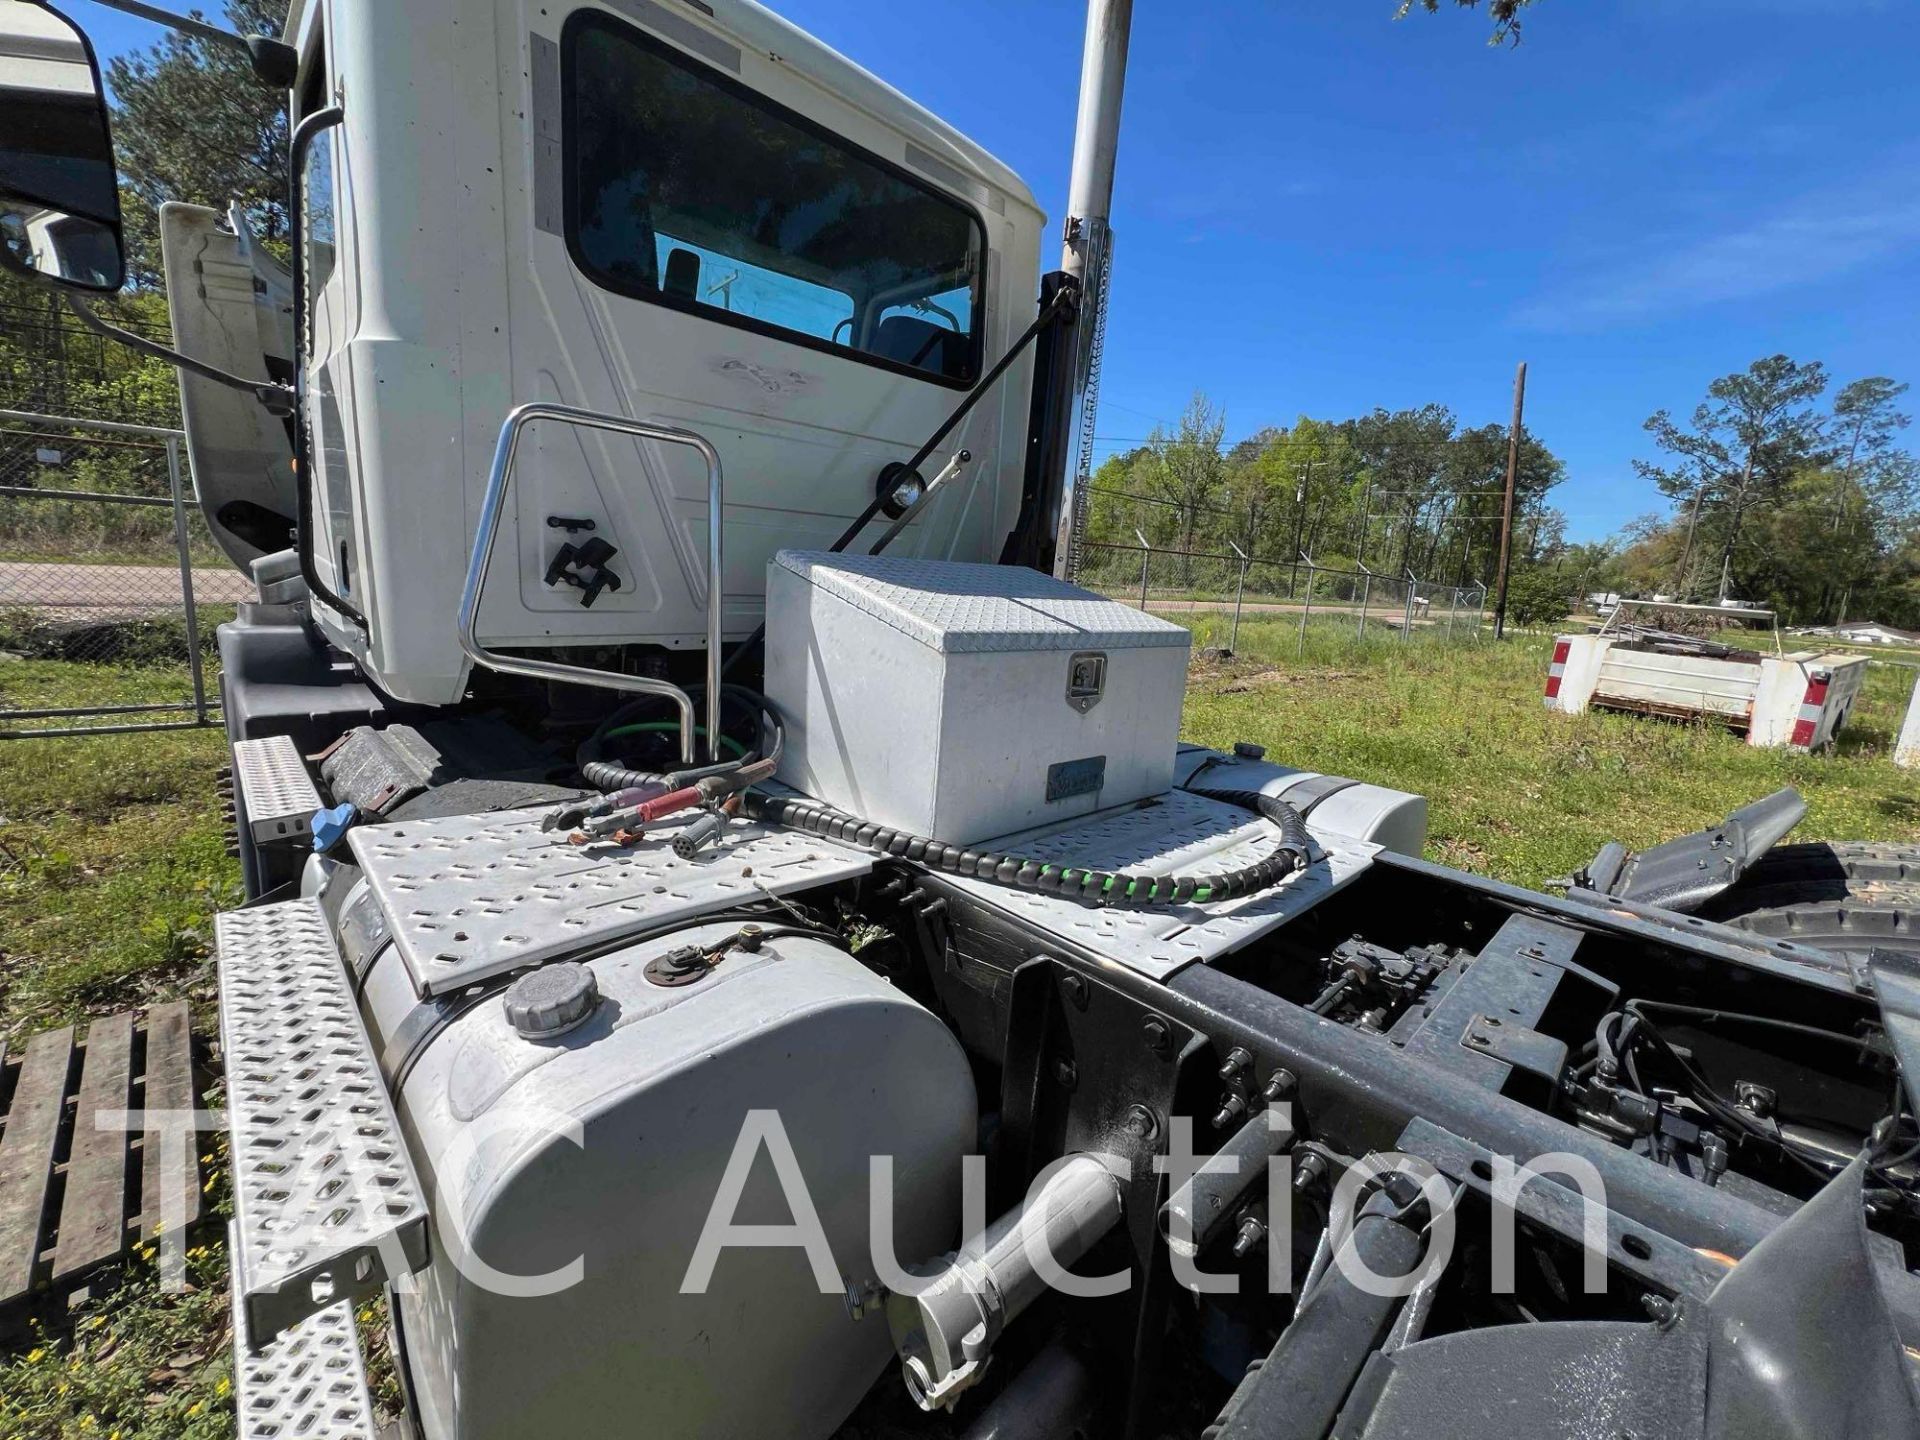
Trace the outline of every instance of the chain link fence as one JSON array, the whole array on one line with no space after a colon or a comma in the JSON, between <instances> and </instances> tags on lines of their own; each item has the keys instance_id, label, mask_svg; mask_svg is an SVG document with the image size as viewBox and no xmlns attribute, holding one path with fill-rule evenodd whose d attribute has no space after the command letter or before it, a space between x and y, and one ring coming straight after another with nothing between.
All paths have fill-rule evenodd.
<instances>
[{"instance_id":1,"label":"chain link fence","mask_svg":"<svg viewBox=\"0 0 1920 1440\"><path fill-rule=\"evenodd\" d=\"M215 724L218 692L208 673L213 628L254 590L216 548L193 499L182 434L172 429L0 410L0 677L0 739L193 727Z\"/></svg>"},{"instance_id":2,"label":"chain link fence","mask_svg":"<svg viewBox=\"0 0 1920 1440\"><path fill-rule=\"evenodd\" d=\"M10 343L0 347L0 407L45 416L84 414L98 420L147 426L171 426L178 422L177 386L171 370L137 358L117 342L85 326L56 293L27 291L20 299L0 298L0 331ZM162 344L172 343L169 326L105 300L101 305L114 324Z\"/></svg>"},{"instance_id":3,"label":"chain link fence","mask_svg":"<svg viewBox=\"0 0 1920 1440\"><path fill-rule=\"evenodd\" d=\"M1152 546L1144 542L1133 545L1084 541L1076 584L1194 627L1230 651L1239 651L1243 626L1259 625L1271 646L1270 628L1278 623L1298 633L1297 650L1304 653L1309 633L1347 628L1357 640L1384 634L1403 640L1420 635L1447 641L1473 641L1486 633L1485 587L1451 585L1315 565L1308 561L1284 562L1232 553L1216 554Z\"/></svg>"}]
</instances>

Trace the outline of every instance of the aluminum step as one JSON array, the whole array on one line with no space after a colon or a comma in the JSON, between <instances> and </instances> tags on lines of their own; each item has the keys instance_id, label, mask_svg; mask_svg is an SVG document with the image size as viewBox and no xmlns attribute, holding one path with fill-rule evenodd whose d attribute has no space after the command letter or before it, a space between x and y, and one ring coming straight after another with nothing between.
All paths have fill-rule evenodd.
<instances>
[{"instance_id":1,"label":"aluminum step","mask_svg":"<svg viewBox=\"0 0 1920 1440\"><path fill-rule=\"evenodd\" d=\"M576 847L565 834L542 830L545 807L479 816L466 815L353 828L347 841L388 921L402 960L421 998L449 994L508 972L741 905L860 877L873 870L873 855L797 832L744 820L729 822L716 845L689 860L676 857L670 841L695 812L670 820L631 847L605 842Z\"/></svg>"},{"instance_id":2,"label":"aluminum step","mask_svg":"<svg viewBox=\"0 0 1920 1440\"><path fill-rule=\"evenodd\" d=\"M343 1300L300 1322L263 1348L254 1350L247 1327L247 1315L237 1285L233 1291L234 1380L237 1440L376 1440L375 1418L350 1303ZM230 1228L230 1253L237 1253L237 1227Z\"/></svg>"},{"instance_id":3,"label":"aluminum step","mask_svg":"<svg viewBox=\"0 0 1920 1440\"><path fill-rule=\"evenodd\" d=\"M237 742L233 745L234 771L241 807L256 845L295 843L310 837L312 817L323 805L304 760L291 738L284 735Z\"/></svg>"},{"instance_id":4,"label":"aluminum step","mask_svg":"<svg viewBox=\"0 0 1920 1440\"><path fill-rule=\"evenodd\" d=\"M221 1017L236 1208L233 1284L257 1346L343 1300L375 1293L389 1280L423 1267L428 1256L427 1207L320 902L303 899L222 914L216 920Z\"/></svg>"}]
</instances>

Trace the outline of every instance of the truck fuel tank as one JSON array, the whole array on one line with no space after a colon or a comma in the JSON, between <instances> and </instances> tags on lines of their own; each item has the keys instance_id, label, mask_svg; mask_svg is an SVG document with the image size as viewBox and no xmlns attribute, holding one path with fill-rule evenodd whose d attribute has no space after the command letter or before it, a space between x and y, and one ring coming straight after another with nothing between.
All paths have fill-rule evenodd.
<instances>
[{"instance_id":1,"label":"truck fuel tank","mask_svg":"<svg viewBox=\"0 0 1920 1440\"><path fill-rule=\"evenodd\" d=\"M950 1247L959 1236L962 1158L976 1141L975 1087L958 1043L933 1015L828 942L775 926L743 943L740 922L706 923L588 960L536 968L459 1013L410 1065L395 1100L433 1215L433 1262L397 1298L410 1386L429 1440L503 1440L531 1435L826 1437L885 1369L892 1352L883 1316L849 1317L846 1281L871 1275L869 1156L891 1156L895 1253L903 1263ZM364 1003L376 1050L388 1050L421 1004L390 945L370 970Z\"/></svg>"}]
</instances>

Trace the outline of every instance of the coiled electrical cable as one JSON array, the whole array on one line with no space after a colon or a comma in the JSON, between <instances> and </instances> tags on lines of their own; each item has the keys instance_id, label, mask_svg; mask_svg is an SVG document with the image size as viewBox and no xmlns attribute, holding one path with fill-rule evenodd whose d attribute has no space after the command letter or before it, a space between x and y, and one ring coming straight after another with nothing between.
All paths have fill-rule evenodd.
<instances>
[{"instance_id":1,"label":"coiled electrical cable","mask_svg":"<svg viewBox=\"0 0 1920 1440\"><path fill-rule=\"evenodd\" d=\"M1085 899L1109 906L1146 905L1214 901L1259 894L1311 863L1311 841L1302 817L1289 803L1254 791L1208 791L1200 793L1256 812L1279 828L1280 838L1274 849L1260 861L1225 872L1208 875L1147 876L1112 872L950 845L872 822L809 798L747 792L743 799L745 813L752 819L790 826L832 840L855 845L949 873L978 878L1026 891Z\"/></svg>"}]
</instances>

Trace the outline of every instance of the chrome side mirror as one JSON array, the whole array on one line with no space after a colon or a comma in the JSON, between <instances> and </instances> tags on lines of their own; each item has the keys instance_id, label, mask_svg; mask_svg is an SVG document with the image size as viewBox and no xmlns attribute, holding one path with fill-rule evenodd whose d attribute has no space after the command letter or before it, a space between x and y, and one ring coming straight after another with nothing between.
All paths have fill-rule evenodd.
<instances>
[{"instance_id":1,"label":"chrome side mirror","mask_svg":"<svg viewBox=\"0 0 1920 1440\"><path fill-rule=\"evenodd\" d=\"M32 0L0 0L0 265L24 277L74 291L109 295L123 288L126 269L118 181L105 98L94 50L83 31L49 7Z\"/></svg>"}]
</instances>

